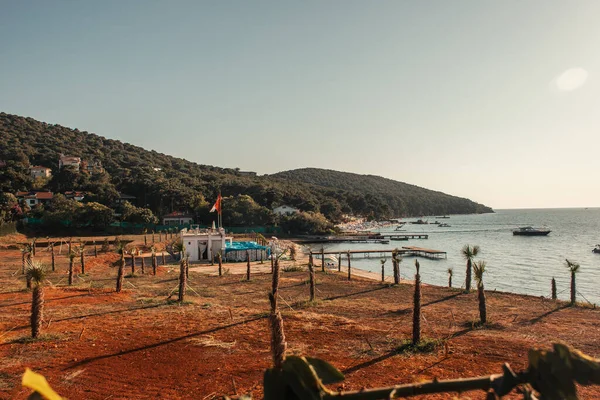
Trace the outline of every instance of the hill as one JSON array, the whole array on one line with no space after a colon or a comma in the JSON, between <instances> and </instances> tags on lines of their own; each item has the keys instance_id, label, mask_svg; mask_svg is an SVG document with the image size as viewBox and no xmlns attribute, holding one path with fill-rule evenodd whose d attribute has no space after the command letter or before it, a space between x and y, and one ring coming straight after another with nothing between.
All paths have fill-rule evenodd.
<instances>
[{"instance_id":1,"label":"hill","mask_svg":"<svg viewBox=\"0 0 600 400\"><path fill-rule=\"evenodd\" d=\"M310 168L305 168L282 172L272 175L274 178L317 186L331 190L337 190L357 194L356 199L349 199L352 208L358 210L370 207L377 215L410 216L479 213L494 212L490 208L467 199L449 195L441 192L429 190L421 187L373 175L363 175L324 169ZM362 199L366 200L370 205L363 204Z\"/></svg>"},{"instance_id":2,"label":"hill","mask_svg":"<svg viewBox=\"0 0 600 400\"><path fill-rule=\"evenodd\" d=\"M311 214L312 222L325 222L320 213L332 221L338 221L344 213L380 218L437 214L486 212L492 210L474 202L382 178L330 171L310 169L283 172L278 174L259 176L245 174L236 169L229 169L199 164L86 132L15 115L0 113L0 134L3 143L0 149L0 192L13 193L22 190L48 190L58 193L75 190L88 192L85 201L114 208L121 192L136 197L130 201L137 207L149 209L157 217L173 211L185 211L193 214L199 222L208 224L214 218L208 211L220 190L224 198L224 210L223 221L226 226L243 226L272 224L278 222L271 210L275 205L288 204ZM59 167L57 162L62 154L81 158L81 168ZM32 165L52 168L52 178L31 178L29 170ZM154 220L146 213L134 210L133 214L145 221ZM38 217L49 210L39 207L34 211ZM74 212L72 208L63 208L64 215Z\"/></svg>"}]
</instances>

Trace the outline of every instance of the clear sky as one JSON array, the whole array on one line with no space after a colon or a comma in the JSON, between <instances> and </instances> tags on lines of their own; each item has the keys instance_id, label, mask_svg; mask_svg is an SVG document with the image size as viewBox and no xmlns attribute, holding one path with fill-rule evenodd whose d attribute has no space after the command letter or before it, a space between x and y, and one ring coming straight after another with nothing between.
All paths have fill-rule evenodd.
<instances>
[{"instance_id":1,"label":"clear sky","mask_svg":"<svg viewBox=\"0 0 600 400\"><path fill-rule=\"evenodd\" d=\"M88 131L205 164L269 173L308 166L378 175L469 198L496 208L600 206L600 1L464 1L195 1L20 1L0 0L0 110Z\"/></svg>"}]
</instances>

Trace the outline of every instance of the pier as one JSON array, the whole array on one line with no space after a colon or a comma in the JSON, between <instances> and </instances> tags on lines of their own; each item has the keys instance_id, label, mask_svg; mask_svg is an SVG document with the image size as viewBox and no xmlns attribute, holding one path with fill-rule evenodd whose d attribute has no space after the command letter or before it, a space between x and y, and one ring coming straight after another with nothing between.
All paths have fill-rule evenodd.
<instances>
[{"instance_id":1,"label":"pier","mask_svg":"<svg viewBox=\"0 0 600 400\"><path fill-rule=\"evenodd\" d=\"M352 258L382 258L391 257L392 252L396 249L376 250L369 249L367 250L357 250L335 251L322 251L324 252L317 251L313 252L313 257L320 259L321 255L334 255L340 257L346 256ZM443 259L447 258L447 253L443 251L412 246L404 246L400 249L397 249L399 255L404 256L410 256L421 257L431 259Z\"/></svg>"},{"instance_id":2,"label":"pier","mask_svg":"<svg viewBox=\"0 0 600 400\"><path fill-rule=\"evenodd\" d=\"M427 239L428 239L428 234L399 234L391 233L387 234L383 234L361 235L335 236L316 236L299 238L294 240L294 242L301 243L341 243L345 242L354 243L380 243L387 244L391 240Z\"/></svg>"}]
</instances>

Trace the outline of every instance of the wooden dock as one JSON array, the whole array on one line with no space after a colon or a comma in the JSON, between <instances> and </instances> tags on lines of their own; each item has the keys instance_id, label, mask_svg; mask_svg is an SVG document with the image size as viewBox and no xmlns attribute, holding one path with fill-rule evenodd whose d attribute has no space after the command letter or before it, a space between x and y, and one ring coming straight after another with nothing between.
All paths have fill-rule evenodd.
<instances>
[{"instance_id":1,"label":"wooden dock","mask_svg":"<svg viewBox=\"0 0 600 400\"><path fill-rule=\"evenodd\" d=\"M321 255L335 255L339 257L352 258L382 258L391 257L392 252L396 249L376 250L369 249L367 250L357 250L335 251L322 251L324 252L317 251L313 252L313 257L320 259ZM443 259L447 258L447 253L443 251L412 246L404 246L398 250L399 255L404 256L410 256L421 257L431 259Z\"/></svg>"}]
</instances>

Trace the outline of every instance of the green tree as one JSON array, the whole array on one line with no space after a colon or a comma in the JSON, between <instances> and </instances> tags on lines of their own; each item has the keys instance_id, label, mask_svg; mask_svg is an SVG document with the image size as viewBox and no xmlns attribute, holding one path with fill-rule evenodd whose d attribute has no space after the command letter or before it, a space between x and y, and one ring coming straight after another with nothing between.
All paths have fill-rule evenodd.
<instances>
[{"instance_id":1,"label":"green tree","mask_svg":"<svg viewBox=\"0 0 600 400\"><path fill-rule=\"evenodd\" d=\"M567 259L566 260L566 265L569 270L571 276L570 289L570 303L575 306L576 300L576 274L580 269L580 264L574 262Z\"/></svg>"},{"instance_id":2,"label":"green tree","mask_svg":"<svg viewBox=\"0 0 600 400\"><path fill-rule=\"evenodd\" d=\"M102 228L107 227L114 220L114 211L110 208L99 203L93 202L86 203L79 207L74 217L74 221L77 225L84 226L88 226Z\"/></svg>"}]
</instances>

